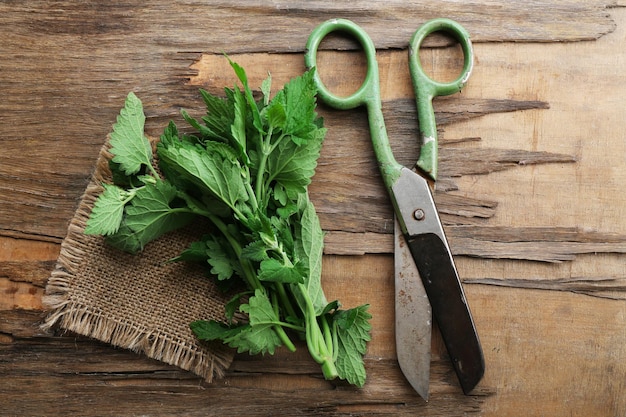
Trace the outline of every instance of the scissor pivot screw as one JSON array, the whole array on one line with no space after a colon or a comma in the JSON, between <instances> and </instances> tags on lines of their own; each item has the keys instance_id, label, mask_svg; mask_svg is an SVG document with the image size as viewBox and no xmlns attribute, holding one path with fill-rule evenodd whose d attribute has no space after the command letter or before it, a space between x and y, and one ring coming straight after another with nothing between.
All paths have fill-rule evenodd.
<instances>
[{"instance_id":1,"label":"scissor pivot screw","mask_svg":"<svg viewBox=\"0 0 626 417\"><path fill-rule=\"evenodd\" d=\"M415 220L420 221L424 219L425 218L425 214L424 210L420 209L416 209L413 214L413 218L414 216Z\"/></svg>"}]
</instances>

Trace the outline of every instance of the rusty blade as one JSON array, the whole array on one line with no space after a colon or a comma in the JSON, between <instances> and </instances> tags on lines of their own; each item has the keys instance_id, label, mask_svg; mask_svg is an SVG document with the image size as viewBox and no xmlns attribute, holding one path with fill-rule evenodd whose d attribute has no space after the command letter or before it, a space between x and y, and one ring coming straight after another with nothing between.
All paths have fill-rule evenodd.
<instances>
[{"instance_id":1,"label":"rusty blade","mask_svg":"<svg viewBox=\"0 0 626 417\"><path fill-rule=\"evenodd\" d=\"M409 169L404 169L393 190L403 233L427 294L433 314L464 393L469 394L483 377L485 366L482 348L464 292L445 235L427 180Z\"/></svg>"},{"instance_id":2,"label":"rusty blade","mask_svg":"<svg viewBox=\"0 0 626 417\"><path fill-rule=\"evenodd\" d=\"M394 252L395 266L395 315L396 347L398 360L401 370L410 384L423 399L428 401L431 351L431 339L432 313L430 304L421 279L410 250L397 220L396 219L394 233L395 248Z\"/></svg>"}]
</instances>

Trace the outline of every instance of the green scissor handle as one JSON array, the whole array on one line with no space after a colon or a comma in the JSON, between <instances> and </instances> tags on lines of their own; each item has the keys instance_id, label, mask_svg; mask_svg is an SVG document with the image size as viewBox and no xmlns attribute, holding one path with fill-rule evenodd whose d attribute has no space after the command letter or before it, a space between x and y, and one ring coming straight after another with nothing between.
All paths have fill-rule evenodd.
<instances>
[{"instance_id":1,"label":"green scissor handle","mask_svg":"<svg viewBox=\"0 0 626 417\"><path fill-rule=\"evenodd\" d=\"M390 189L399 176L403 167L395 160L390 147L383 116L380 92L379 73L376 57L376 49L371 39L364 30L352 21L344 19L331 19L319 25L310 35L306 46L305 61L306 68L312 68L316 66L317 52L319 46L324 37L333 32L342 32L354 37L362 45L367 61L367 74L362 84L357 91L347 97L340 97L329 91L322 81L318 71L313 75L318 91L318 96L328 105L337 109L345 110L363 106L367 108L371 136L373 145L385 185Z\"/></svg>"},{"instance_id":2,"label":"green scissor handle","mask_svg":"<svg viewBox=\"0 0 626 417\"><path fill-rule=\"evenodd\" d=\"M473 50L469 35L465 28L453 20L441 18L428 21L415 32L410 41L409 48L409 65L416 98L421 144L420 156L416 164L418 168L432 179L436 181L438 154L437 130L432 100L435 96L449 95L461 91L471 75L473 64ZM423 70L419 56L419 50L426 37L435 32L443 32L452 36L460 43L464 56L464 63L462 71L458 78L452 82L442 83L431 79Z\"/></svg>"},{"instance_id":3,"label":"green scissor handle","mask_svg":"<svg viewBox=\"0 0 626 417\"><path fill-rule=\"evenodd\" d=\"M437 132L432 101L435 96L451 94L460 91L469 77L473 64L473 52L468 33L460 24L448 19L435 19L427 22L416 31L410 42L409 55L410 70L416 97L421 140L421 151L417 166L434 181L437 175ZM367 61L367 74L361 86L350 96L340 97L329 91L323 83L318 72L314 75L319 97L329 106L343 110L366 106L373 145L386 186L389 190L399 177L403 167L395 159L391 150L382 112L378 64L376 58L376 49L371 39L364 30L352 21L344 19L331 19L319 25L309 36L305 58L306 68L312 68L316 66L318 48L324 37L333 32L342 32L354 37L362 45ZM459 41L464 53L464 68L458 79L449 83L440 83L429 78L423 71L419 58L419 48L426 37L430 34L439 31L449 33Z\"/></svg>"}]
</instances>

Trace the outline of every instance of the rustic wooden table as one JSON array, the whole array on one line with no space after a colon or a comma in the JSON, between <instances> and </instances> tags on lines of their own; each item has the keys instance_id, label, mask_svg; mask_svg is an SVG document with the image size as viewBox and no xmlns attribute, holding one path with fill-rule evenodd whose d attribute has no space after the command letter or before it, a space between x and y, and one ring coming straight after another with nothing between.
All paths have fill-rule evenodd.
<instances>
[{"instance_id":1,"label":"rustic wooden table","mask_svg":"<svg viewBox=\"0 0 626 417\"><path fill-rule=\"evenodd\" d=\"M593 0L440 2L403 0L334 2L316 1L220 2L148 0L136 5L121 1L0 2L0 396L0 415L339 415L626 416L626 128L626 2ZM41 298L67 228L101 146L128 91L135 91L145 104L148 131L157 135L170 118L180 121L179 108L201 109L198 86L216 92L236 82L221 52L227 52L249 71L253 87L270 71L277 86L303 71L303 47L312 28L329 17L353 18L368 31L379 49L385 115L396 153L403 164L415 162L417 152L415 114L407 64L407 46L410 35L424 20L442 15L465 24L475 41L476 68L463 93L434 102L441 131L441 179L436 197L485 351L487 372L473 396L462 395L438 334L434 334L430 403L425 403L409 388L397 366L394 347L391 212L375 165L363 112L334 112L320 106L329 131L311 191L327 234L323 277L326 293L349 306L370 302L374 324L366 360L369 380L362 390L326 382L304 350L265 357L237 356L225 378L208 385L195 376L159 362L82 337L44 333L38 328L44 316ZM336 91L348 92L362 74L364 60L358 53L326 51L319 56L324 80ZM444 78L454 75L460 52L435 39L421 57L432 75Z\"/></svg>"}]
</instances>

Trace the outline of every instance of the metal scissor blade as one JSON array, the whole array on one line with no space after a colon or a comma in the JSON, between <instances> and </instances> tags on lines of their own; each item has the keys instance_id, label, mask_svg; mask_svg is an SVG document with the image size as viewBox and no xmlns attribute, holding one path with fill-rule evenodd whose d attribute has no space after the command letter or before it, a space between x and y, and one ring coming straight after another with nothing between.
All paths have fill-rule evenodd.
<instances>
[{"instance_id":1,"label":"metal scissor blade","mask_svg":"<svg viewBox=\"0 0 626 417\"><path fill-rule=\"evenodd\" d=\"M409 247L414 257L441 333L449 355L451 359L463 391L466 395L477 385L484 373L484 360L482 350L467 302L452 260L443 241L436 234L425 234L416 236L409 241Z\"/></svg>"},{"instance_id":2,"label":"metal scissor blade","mask_svg":"<svg viewBox=\"0 0 626 417\"><path fill-rule=\"evenodd\" d=\"M395 248L394 252L395 266L395 326L397 356L400 367L408 382L423 399L428 401L429 393L429 386L431 347L432 311L423 284L409 248L399 225L396 219L394 233Z\"/></svg>"},{"instance_id":3,"label":"metal scissor blade","mask_svg":"<svg viewBox=\"0 0 626 417\"><path fill-rule=\"evenodd\" d=\"M462 286L459 279L427 181L415 172L405 168L393 187L396 208L400 214L402 222L401 226L425 289L436 321L463 390L467 394L473 389L483 376L485 367L483 353Z\"/></svg>"}]
</instances>

